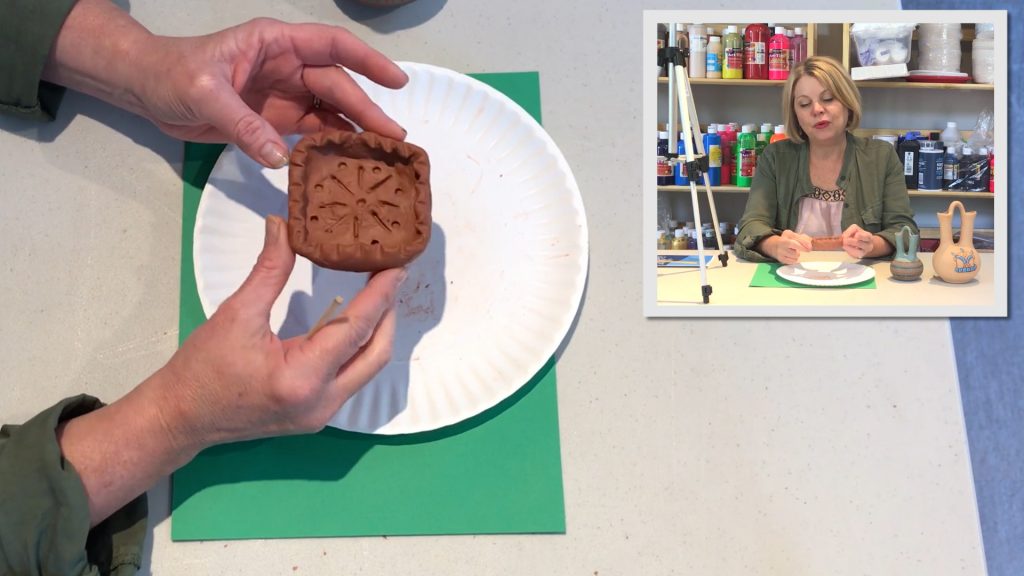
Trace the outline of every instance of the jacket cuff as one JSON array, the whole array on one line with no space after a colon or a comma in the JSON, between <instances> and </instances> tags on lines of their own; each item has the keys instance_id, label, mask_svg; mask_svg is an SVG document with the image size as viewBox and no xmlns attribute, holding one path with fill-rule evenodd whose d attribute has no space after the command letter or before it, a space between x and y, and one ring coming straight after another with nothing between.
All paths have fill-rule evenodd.
<instances>
[{"instance_id":1,"label":"jacket cuff","mask_svg":"<svg viewBox=\"0 0 1024 576\"><path fill-rule=\"evenodd\" d=\"M145 494L139 497L91 530L88 501L81 479L69 462L62 457L55 430L61 423L104 406L97 398L81 395L64 400L21 425L0 427L0 523L5 529L0 531L0 573L29 574L77 574L98 572L102 574L133 574L140 565L148 509Z\"/></svg>"},{"instance_id":2,"label":"jacket cuff","mask_svg":"<svg viewBox=\"0 0 1024 576\"><path fill-rule=\"evenodd\" d=\"M52 120L55 116L65 89L42 80L42 73L59 31L76 0L6 0L0 3L0 50L5 56L0 65L0 112L36 119Z\"/></svg>"}]
</instances>

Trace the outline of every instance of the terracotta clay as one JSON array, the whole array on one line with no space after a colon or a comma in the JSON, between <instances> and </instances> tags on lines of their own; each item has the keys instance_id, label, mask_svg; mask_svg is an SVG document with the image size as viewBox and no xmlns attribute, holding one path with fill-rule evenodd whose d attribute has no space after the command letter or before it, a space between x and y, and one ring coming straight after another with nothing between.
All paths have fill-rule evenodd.
<instances>
[{"instance_id":1,"label":"terracotta clay","mask_svg":"<svg viewBox=\"0 0 1024 576\"><path fill-rule=\"evenodd\" d=\"M817 251L838 251L843 249L842 236L833 236L831 237L822 237L812 238L812 250Z\"/></svg>"},{"instance_id":2,"label":"terracotta clay","mask_svg":"<svg viewBox=\"0 0 1024 576\"><path fill-rule=\"evenodd\" d=\"M356 272L376 271L405 265L423 252L429 242L431 226L431 197L429 183L429 160L425 151L414 145L373 134L333 131L304 137L291 152L289 174L289 211L288 228L290 244L295 251L321 267Z\"/></svg>"}]
</instances>

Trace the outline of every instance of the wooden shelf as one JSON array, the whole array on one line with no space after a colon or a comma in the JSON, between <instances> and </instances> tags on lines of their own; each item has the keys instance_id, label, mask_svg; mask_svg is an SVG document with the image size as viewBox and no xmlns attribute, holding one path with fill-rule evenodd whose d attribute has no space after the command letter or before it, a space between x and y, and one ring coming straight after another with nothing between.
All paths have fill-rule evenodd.
<instances>
[{"instance_id":1,"label":"wooden shelf","mask_svg":"<svg viewBox=\"0 0 1024 576\"><path fill-rule=\"evenodd\" d=\"M728 79L690 78L691 85L715 85L738 86L776 86L780 87L784 85L786 81L782 80L764 80L742 79ZM667 85L668 81L668 77L659 77L657 83Z\"/></svg>"},{"instance_id":2,"label":"wooden shelf","mask_svg":"<svg viewBox=\"0 0 1024 576\"><path fill-rule=\"evenodd\" d=\"M988 192L939 191L928 191L908 190L908 196L913 197L960 198L993 199L995 194ZM711 186L712 193L749 193L749 187L729 186ZM668 186L657 186L657 191L674 192L690 192L691 188L688 186L679 186L672 185ZM697 190L704 193L704 185L698 185Z\"/></svg>"},{"instance_id":3,"label":"wooden shelf","mask_svg":"<svg viewBox=\"0 0 1024 576\"><path fill-rule=\"evenodd\" d=\"M933 83L911 82L900 80L867 80L865 81L856 81L855 84L860 88L903 89L927 89L988 91L994 90L994 84L958 83Z\"/></svg>"},{"instance_id":4,"label":"wooden shelf","mask_svg":"<svg viewBox=\"0 0 1024 576\"><path fill-rule=\"evenodd\" d=\"M991 192L976 192L954 191L929 191L909 190L908 192L911 197L924 197L947 198L965 198L992 199L996 195Z\"/></svg>"},{"instance_id":5,"label":"wooden shelf","mask_svg":"<svg viewBox=\"0 0 1024 576\"><path fill-rule=\"evenodd\" d=\"M711 188L712 192L739 193L745 193L749 192L749 187L729 186L712 186ZM669 185L671 186L657 186L658 191L677 192L690 192L691 189L689 185L681 186ZM699 192L704 192L704 187L701 183L697 188Z\"/></svg>"}]
</instances>

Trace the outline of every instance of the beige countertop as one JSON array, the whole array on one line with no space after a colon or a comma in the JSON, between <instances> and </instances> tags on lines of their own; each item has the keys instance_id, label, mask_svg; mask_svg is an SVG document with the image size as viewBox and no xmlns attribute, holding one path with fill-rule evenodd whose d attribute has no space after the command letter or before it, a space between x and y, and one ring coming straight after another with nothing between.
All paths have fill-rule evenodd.
<instances>
[{"instance_id":1,"label":"beige countertop","mask_svg":"<svg viewBox=\"0 0 1024 576\"><path fill-rule=\"evenodd\" d=\"M688 315L715 314L717 308L724 315L788 316L792 315L887 316L980 316L985 310L991 315L997 301L996 260L994 253L980 253L981 265L978 275L968 283L950 285L934 275L931 262L933 253L918 253L925 269L921 279L904 283L891 277L889 261L875 260L856 261L840 251L806 253L801 257L801 262L852 262L870 266L875 272L875 289L796 287L779 288L767 287L751 287L750 283L758 264L738 259L729 251L728 266L722 267L717 257L712 259L707 270L707 280L713 289L708 306L702 303L699 268L658 267L657 272L657 301L661 311L671 314ZM668 251L658 251L659 255L696 254L696 251Z\"/></svg>"},{"instance_id":2,"label":"beige countertop","mask_svg":"<svg viewBox=\"0 0 1024 576\"><path fill-rule=\"evenodd\" d=\"M255 16L344 24L395 59L425 62L467 72L539 70L545 128L564 153L582 192L591 232L590 274L579 316L558 357L558 402L567 528L565 535L490 535L450 537L340 538L172 543L167 479L151 490L145 574L541 575L714 575L873 574L984 575L983 549L949 327L944 319L646 319L642 311L640 9L665 3L500 2L421 0L387 14L358 9L349 0L180 0L131 0L132 14L158 33L184 35L212 32ZM55 124L37 124L0 117L0 180L5 188L0 337L0 422L21 422L61 398L86 391L111 402L164 364L177 346L183 147L145 122L78 94L68 94ZM821 9L821 0L733 3L731 9ZM865 0L858 7L893 7L892 0ZM707 3L675 2L676 9L700 9ZM724 283L715 296L729 297Z\"/></svg>"}]
</instances>

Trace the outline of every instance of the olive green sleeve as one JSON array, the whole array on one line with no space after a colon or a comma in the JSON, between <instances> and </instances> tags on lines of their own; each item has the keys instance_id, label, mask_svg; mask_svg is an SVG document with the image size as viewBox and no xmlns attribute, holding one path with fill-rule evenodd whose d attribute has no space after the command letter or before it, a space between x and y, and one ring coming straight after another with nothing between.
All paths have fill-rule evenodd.
<instances>
[{"instance_id":1,"label":"olive green sleeve","mask_svg":"<svg viewBox=\"0 0 1024 576\"><path fill-rule=\"evenodd\" d=\"M53 119L64 92L63 88L42 80L43 70L59 31L76 0L1 0L0 5L0 106L0 112L36 119Z\"/></svg>"},{"instance_id":2,"label":"olive green sleeve","mask_svg":"<svg viewBox=\"0 0 1024 576\"><path fill-rule=\"evenodd\" d=\"M733 248L736 256L745 260L756 262L775 261L753 249L764 237L781 233L777 228L778 191L777 186L776 158L778 147L769 146L765 148L758 164L748 196L744 212L739 223L739 232Z\"/></svg>"},{"instance_id":3,"label":"olive green sleeve","mask_svg":"<svg viewBox=\"0 0 1024 576\"><path fill-rule=\"evenodd\" d=\"M882 191L883 199L881 231L876 234L886 240L891 246L895 248L895 237L902 229L904 225L909 226L913 234L919 234L919 230L914 218L914 214L910 204L910 198L907 190L903 167L898 158L886 149L883 158L887 159L879 162L885 164L884 186ZM895 254L890 254L887 258L892 258Z\"/></svg>"},{"instance_id":4,"label":"olive green sleeve","mask_svg":"<svg viewBox=\"0 0 1024 576\"><path fill-rule=\"evenodd\" d=\"M146 496L142 495L91 530L87 498L80 478L70 463L63 458L56 437L56 429L60 423L102 407L102 403L94 398L83 395L64 400L21 425L0 427L0 574L21 575L51 574L97 576L102 575L127 576L135 573L140 565L147 518Z\"/></svg>"}]
</instances>

